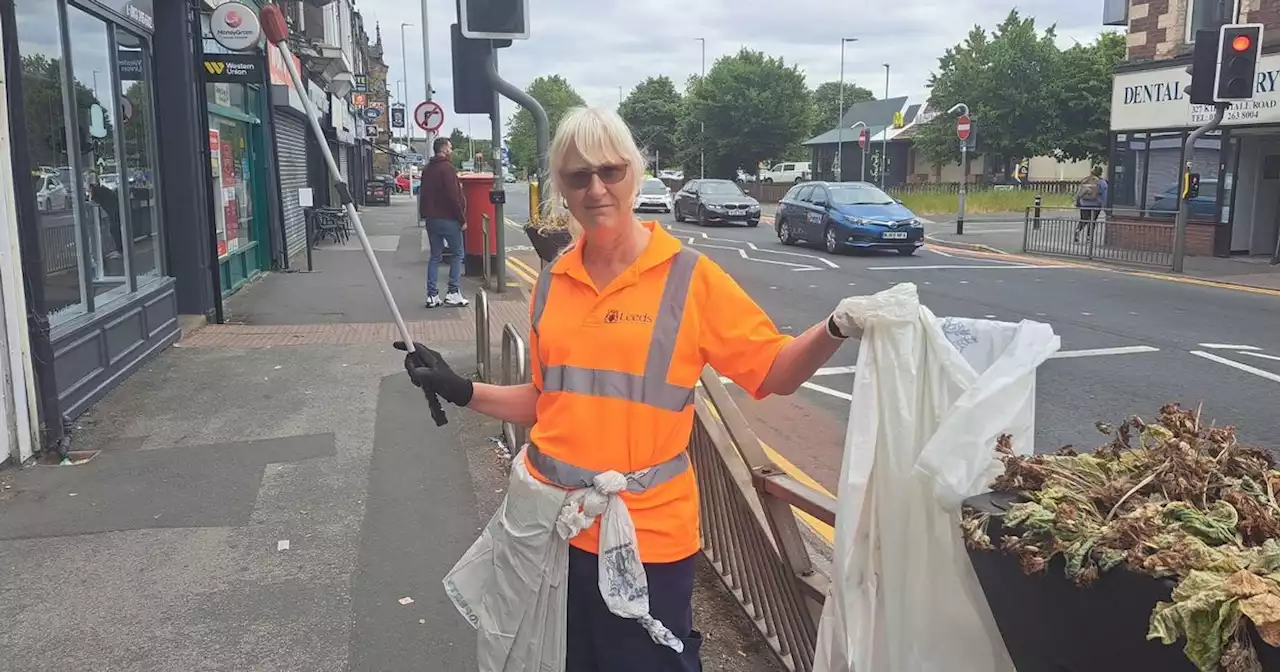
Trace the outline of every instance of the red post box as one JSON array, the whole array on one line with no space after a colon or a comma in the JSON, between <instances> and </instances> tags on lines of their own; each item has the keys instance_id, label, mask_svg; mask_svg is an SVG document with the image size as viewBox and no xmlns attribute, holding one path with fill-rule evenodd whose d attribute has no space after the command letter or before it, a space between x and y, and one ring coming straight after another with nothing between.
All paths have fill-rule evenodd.
<instances>
[{"instance_id":1,"label":"red post box","mask_svg":"<svg viewBox=\"0 0 1280 672\"><path fill-rule=\"evenodd\" d=\"M472 278L482 275L483 266L483 254L490 254L490 274L496 274L497 254L497 227L503 224L495 221L495 206L490 201L490 192L494 184L494 175L490 173L477 173L460 176L466 205L466 220L467 228L464 234L464 273ZM488 249L484 250L484 221L486 215L488 219Z\"/></svg>"}]
</instances>

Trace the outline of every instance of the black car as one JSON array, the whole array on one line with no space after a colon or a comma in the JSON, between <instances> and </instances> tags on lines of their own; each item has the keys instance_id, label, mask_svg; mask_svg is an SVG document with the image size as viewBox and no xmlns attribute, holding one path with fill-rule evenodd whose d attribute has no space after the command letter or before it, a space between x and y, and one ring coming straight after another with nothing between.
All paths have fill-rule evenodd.
<instances>
[{"instance_id":1,"label":"black car","mask_svg":"<svg viewBox=\"0 0 1280 672\"><path fill-rule=\"evenodd\" d=\"M390 205L391 201L391 195L394 190L394 181L390 184L382 179L383 176L375 176L375 178L368 181L365 186L365 203L370 205L375 204Z\"/></svg>"},{"instance_id":2,"label":"black car","mask_svg":"<svg viewBox=\"0 0 1280 672\"><path fill-rule=\"evenodd\" d=\"M740 223L752 228L758 226L762 210L758 201L743 192L739 185L728 179L695 179L686 183L676 195L674 202L674 218L680 223L693 216L700 225Z\"/></svg>"}]
</instances>

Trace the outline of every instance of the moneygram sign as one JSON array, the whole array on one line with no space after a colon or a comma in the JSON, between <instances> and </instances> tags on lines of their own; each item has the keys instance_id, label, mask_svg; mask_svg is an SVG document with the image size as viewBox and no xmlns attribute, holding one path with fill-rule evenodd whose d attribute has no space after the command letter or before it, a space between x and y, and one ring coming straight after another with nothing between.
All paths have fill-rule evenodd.
<instances>
[{"instance_id":1,"label":"moneygram sign","mask_svg":"<svg viewBox=\"0 0 1280 672\"><path fill-rule=\"evenodd\" d=\"M1211 120L1214 115L1214 107L1190 104L1184 89L1190 82L1190 76L1182 65L1174 67L1117 74L1114 80L1111 115L1111 130L1116 131L1158 129L1184 129L1199 126ZM1223 125L1280 124L1280 53L1261 58L1255 83L1255 96L1252 100L1239 102L1232 105L1223 121Z\"/></svg>"},{"instance_id":2,"label":"moneygram sign","mask_svg":"<svg viewBox=\"0 0 1280 672\"><path fill-rule=\"evenodd\" d=\"M246 5L236 2L228 2L217 7L211 16L209 21L211 35L217 43L230 51L246 51L256 47L261 37L261 30L256 11Z\"/></svg>"}]
</instances>

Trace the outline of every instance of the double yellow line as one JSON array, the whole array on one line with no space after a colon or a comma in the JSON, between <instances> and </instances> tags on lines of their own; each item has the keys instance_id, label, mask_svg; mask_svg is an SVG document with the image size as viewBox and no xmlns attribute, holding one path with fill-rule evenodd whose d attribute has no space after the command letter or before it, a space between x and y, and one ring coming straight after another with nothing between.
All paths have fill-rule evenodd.
<instances>
[{"instance_id":1,"label":"double yellow line","mask_svg":"<svg viewBox=\"0 0 1280 672\"><path fill-rule=\"evenodd\" d=\"M531 287L536 284L539 272L521 260L513 256L507 256L507 266L512 272Z\"/></svg>"}]
</instances>

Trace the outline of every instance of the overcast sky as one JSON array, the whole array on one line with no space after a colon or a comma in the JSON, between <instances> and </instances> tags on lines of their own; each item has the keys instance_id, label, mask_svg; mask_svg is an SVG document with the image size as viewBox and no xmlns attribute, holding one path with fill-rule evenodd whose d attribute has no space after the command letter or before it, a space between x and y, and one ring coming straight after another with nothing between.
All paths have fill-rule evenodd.
<instances>
[{"instance_id":1,"label":"overcast sky","mask_svg":"<svg viewBox=\"0 0 1280 672\"><path fill-rule=\"evenodd\" d=\"M706 68L718 58L746 46L798 65L806 74L810 87L840 78L840 37L856 37L860 41L846 46L845 78L884 96L886 63L890 63L889 91L891 95L923 94L925 81L946 48L962 40L974 23L990 29L1003 19L1013 5L990 0L890 0L851 2L843 0L751 0L649 0L626 2L618 0L531 0L532 37L500 52L499 67L505 79L524 89L536 76L559 73L592 105L617 106L620 85L624 94L649 75L668 75L682 90L685 79L701 69L701 45L695 38L706 37ZM422 99L424 89L420 3L413 0L354 0L370 31L375 21L381 24L394 98L397 80L406 79L401 53L401 22L415 24L404 28L410 105ZM1063 46L1090 41L1101 31L1102 0L1025 0L1015 5L1025 14L1036 17L1038 25L1057 24ZM468 129L468 117L452 114L449 26L457 20L454 0L428 0L433 86L446 111L446 128ZM488 117L474 116L470 120L474 137L489 137ZM503 99L503 115L508 118L517 107Z\"/></svg>"}]
</instances>

